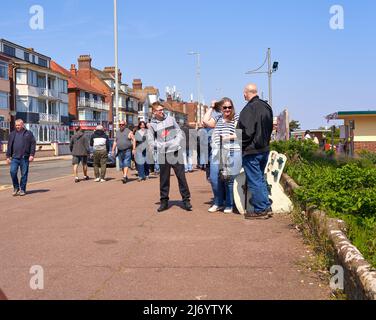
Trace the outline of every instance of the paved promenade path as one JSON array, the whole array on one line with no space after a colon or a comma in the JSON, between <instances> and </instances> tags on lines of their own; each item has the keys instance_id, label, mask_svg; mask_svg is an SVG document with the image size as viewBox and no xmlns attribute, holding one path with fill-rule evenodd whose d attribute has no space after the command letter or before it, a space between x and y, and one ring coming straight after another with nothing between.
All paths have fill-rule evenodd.
<instances>
[{"instance_id":1,"label":"paved promenade path","mask_svg":"<svg viewBox=\"0 0 376 320\"><path fill-rule=\"evenodd\" d=\"M111 168L108 176L117 178L102 184L91 181L74 184L71 177L31 185L29 196L14 198L10 196L11 190L0 191L0 298L17 299L246 299L329 299L329 290L326 284L322 284L316 275L300 265L307 260L307 253L301 237L291 224L290 217L278 216L266 221L248 221L237 215L214 214L206 212L212 191L202 171L188 175L194 209L190 214L179 207L179 201L173 202L173 207L164 214L156 214L159 191L159 182L157 178L141 183L134 181L126 185L121 184L118 173ZM30 268L35 265L43 266L44 273L44 290L34 291L30 288ZM172 177L171 200L180 200L175 177Z\"/></svg>"}]
</instances>

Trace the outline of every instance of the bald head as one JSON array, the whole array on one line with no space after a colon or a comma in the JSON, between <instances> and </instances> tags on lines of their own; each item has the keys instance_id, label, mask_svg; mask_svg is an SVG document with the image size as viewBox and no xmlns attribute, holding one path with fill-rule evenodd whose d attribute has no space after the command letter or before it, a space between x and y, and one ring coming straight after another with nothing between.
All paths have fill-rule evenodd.
<instances>
[{"instance_id":1,"label":"bald head","mask_svg":"<svg viewBox=\"0 0 376 320\"><path fill-rule=\"evenodd\" d=\"M244 89L244 97L246 101L250 101L251 100L256 96L258 95L258 91L257 86L256 84L250 83Z\"/></svg>"}]
</instances>

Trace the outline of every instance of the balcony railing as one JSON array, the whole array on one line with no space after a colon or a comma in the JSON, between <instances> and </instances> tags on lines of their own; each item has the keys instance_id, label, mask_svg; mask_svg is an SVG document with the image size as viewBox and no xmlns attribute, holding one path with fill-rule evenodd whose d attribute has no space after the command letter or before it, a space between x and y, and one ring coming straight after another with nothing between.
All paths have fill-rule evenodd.
<instances>
[{"instance_id":1,"label":"balcony railing","mask_svg":"<svg viewBox=\"0 0 376 320\"><path fill-rule=\"evenodd\" d=\"M101 101L96 101L92 99L81 98L78 102L78 107L89 107L95 109L107 111L109 111L109 104L105 103L104 103Z\"/></svg>"},{"instance_id":2,"label":"balcony railing","mask_svg":"<svg viewBox=\"0 0 376 320\"><path fill-rule=\"evenodd\" d=\"M40 97L58 99L59 97L59 96L56 90L43 88L38 88Z\"/></svg>"},{"instance_id":3,"label":"balcony railing","mask_svg":"<svg viewBox=\"0 0 376 320\"><path fill-rule=\"evenodd\" d=\"M9 130L10 128L10 123L5 121L0 121L0 129L5 129Z\"/></svg>"},{"instance_id":4,"label":"balcony railing","mask_svg":"<svg viewBox=\"0 0 376 320\"><path fill-rule=\"evenodd\" d=\"M40 113L39 116L39 121L44 122L60 122L59 119L58 115L54 114L50 114Z\"/></svg>"}]
</instances>

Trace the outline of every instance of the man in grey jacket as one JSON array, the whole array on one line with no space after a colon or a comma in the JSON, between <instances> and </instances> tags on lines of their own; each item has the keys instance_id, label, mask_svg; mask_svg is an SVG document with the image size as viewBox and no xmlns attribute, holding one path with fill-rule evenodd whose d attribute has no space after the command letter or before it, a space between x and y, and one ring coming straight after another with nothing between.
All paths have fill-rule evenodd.
<instances>
[{"instance_id":1,"label":"man in grey jacket","mask_svg":"<svg viewBox=\"0 0 376 320\"><path fill-rule=\"evenodd\" d=\"M170 173L172 167L179 182L179 188L183 201L183 208L188 211L192 211L192 206L190 202L190 197L191 197L185 174L185 170L182 146L185 146L184 139L185 139L181 129L173 118L164 114L164 106L159 102L152 103L153 116L154 116L149 126L147 134L147 143L151 152L156 146L158 154L158 161L160 168L160 194L161 204L158 210L159 213L168 209L170 182Z\"/></svg>"},{"instance_id":2,"label":"man in grey jacket","mask_svg":"<svg viewBox=\"0 0 376 320\"><path fill-rule=\"evenodd\" d=\"M84 176L84 180L89 180L89 177L87 173L87 163L89 151L89 141L80 127L75 128L76 133L72 137L70 143L70 150L72 154L72 162L75 179L76 183L80 182L78 175L78 165L82 162Z\"/></svg>"}]
</instances>

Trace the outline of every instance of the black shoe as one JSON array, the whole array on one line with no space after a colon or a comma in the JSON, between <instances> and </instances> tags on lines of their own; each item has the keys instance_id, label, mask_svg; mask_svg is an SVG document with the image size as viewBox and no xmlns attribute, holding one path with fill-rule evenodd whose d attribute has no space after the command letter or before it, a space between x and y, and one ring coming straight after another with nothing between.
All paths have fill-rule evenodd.
<instances>
[{"instance_id":1,"label":"black shoe","mask_svg":"<svg viewBox=\"0 0 376 320\"><path fill-rule=\"evenodd\" d=\"M125 184L129 182L129 181L128 177L123 177L122 181L124 185Z\"/></svg>"},{"instance_id":2,"label":"black shoe","mask_svg":"<svg viewBox=\"0 0 376 320\"><path fill-rule=\"evenodd\" d=\"M75 178L75 183L79 183L80 181L78 177Z\"/></svg>"},{"instance_id":3,"label":"black shoe","mask_svg":"<svg viewBox=\"0 0 376 320\"><path fill-rule=\"evenodd\" d=\"M274 214L271 207L265 210L267 211L265 211L267 214L269 218L273 217Z\"/></svg>"},{"instance_id":4,"label":"black shoe","mask_svg":"<svg viewBox=\"0 0 376 320\"><path fill-rule=\"evenodd\" d=\"M90 177L89 176L85 176L84 179L86 181L90 180Z\"/></svg>"},{"instance_id":5,"label":"black shoe","mask_svg":"<svg viewBox=\"0 0 376 320\"><path fill-rule=\"evenodd\" d=\"M157 210L158 212L162 212L168 210L168 202L164 201L162 201L160 206Z\"/></svg>"},{"instance_id":6,"label":"black shoe","mask_svg":"<svg viewBox=\"0 0 376 320\"><path fill-rule=\"evenodd\" d=\"M192 211L192 207L193 208L190 202L190 200L184 200L183 202L183 206L184 210L188 211Z\"/></svg>"},{"instance_id":7,"label":"black shoe","mask_svg":"<svg viewBox=\"0 0 376 320\"><path fill-rule=\"evenodd\" d=\"M268 213L264 212L258 213L253 212L251 213L246 213L245 215L245 219L250 220L265 220L269 218Z\"/></svg>"}]
</instances>

